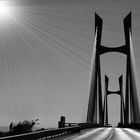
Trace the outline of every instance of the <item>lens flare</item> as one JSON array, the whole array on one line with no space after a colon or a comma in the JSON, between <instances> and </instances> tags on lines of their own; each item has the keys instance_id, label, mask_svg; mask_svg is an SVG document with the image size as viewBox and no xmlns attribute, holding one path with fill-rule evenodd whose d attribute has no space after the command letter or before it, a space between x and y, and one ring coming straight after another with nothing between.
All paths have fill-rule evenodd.
<instances>
[{"instance_id":1,"label":"lens flare","mask_svg":"<svg viewBox=\"0 0 140 140\"><path fill-rule=\"evenodd\" d=\"M12 15L13 14L13 10L10 4L11 3L9 3L6 1L0 1L0 18L2 19Z\"/></svg>"}]
</instances>

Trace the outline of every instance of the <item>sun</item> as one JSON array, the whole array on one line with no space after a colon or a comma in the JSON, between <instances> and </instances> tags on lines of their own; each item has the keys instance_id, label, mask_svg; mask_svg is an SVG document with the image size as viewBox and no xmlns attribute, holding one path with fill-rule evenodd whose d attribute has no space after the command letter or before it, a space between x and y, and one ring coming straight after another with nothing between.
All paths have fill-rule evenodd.
<instances>
[{"instance_id":1,"label":"sun","mask_svg":"<svg viewBox=\"0 0 140 140\"><path fill-rule=\"evenodd\" d=\"M9 5L11 4L6 1L0 1L0 18L5 18L11 15L12 15L13 11L11 6Z\"/></svg>"}]
</instances>

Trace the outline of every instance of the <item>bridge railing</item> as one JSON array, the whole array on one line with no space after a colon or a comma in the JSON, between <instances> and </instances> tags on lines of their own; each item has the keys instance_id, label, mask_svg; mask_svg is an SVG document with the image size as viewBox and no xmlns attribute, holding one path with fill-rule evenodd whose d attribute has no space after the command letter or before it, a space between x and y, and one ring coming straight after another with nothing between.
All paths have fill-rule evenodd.
<instances>
[{"instance_id":1,"label":"bridge railing","mask_svg":"<svg viewBox=\"0 0 140 140\"><path fill-rule=\"evenodd\" d=\"M0 138L0 140L31 140L46 139L53 138L61 136L70 134L80 132L80 126L72 126L74 127L63 128L51 130L46 130L35 132L23 134L11 136L5 137Z\"/></svg>"},{"instance_id":2,"label":"bridge railing","mask_svg":"<svg viewBox=\"0 0 140 140\"><path fill-rule=\"evenodd\" d=\"M62 136L76 133L80 132L82 130L92 128L100 127L99 125L83 123L79 123L78 125L77 123L77 126L68 127L56 129L50 130L46 130L34 132L30 133L22 134L11 136L4 137L0 138L0 140L37 140L48 139Z\"/></svg>"}]
</instances>

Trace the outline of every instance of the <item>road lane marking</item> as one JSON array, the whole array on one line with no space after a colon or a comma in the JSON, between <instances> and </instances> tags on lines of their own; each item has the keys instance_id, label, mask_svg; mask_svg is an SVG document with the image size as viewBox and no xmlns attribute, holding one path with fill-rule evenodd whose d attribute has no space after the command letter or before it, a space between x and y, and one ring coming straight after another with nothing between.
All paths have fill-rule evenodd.
<instances>
[{"instance_id":1,"label":"road lane marking","mask_svg":"<svg viewBox=\"0 0 140 140\"><path fill-rule=\"evenodd\" d=\"M117 132L114 132L116 136L117 134L117 136L119 139L120 140L133 140L126 134L125 133L121 128L115 128L115 131Z\"/></svg>"},{"instance_id":2,"label":"road lane marking","mask_svg":"<svg viewBox=\"0 0 140 140\"><path fill-rule=\"evenodd\" d=\"M111 140L114 134L114 127L111 132L111 133L107 139L107 140Z\"/></svg>"},{"instance_id":3,"label":"road lane marking","mask_svg":"<svg viewBox=\"0 0 140 140\"><path fill-rule=\"evenodd\" d=\"M98 128L93 130L92 130L83 134L79 136L74 136L64 139L65 140L82 140L87 138L91 135L95 134L104 129L106 128Z\"/></svg>"},{"instance_id":4,"label":"road lane marking","mask_svg":"<svg viewBox=\"0 0 140 140\"><path fill-rule=\"evenodd\" d=\"M113 128L106 128L105 131L104 131L99 135L97 137L93 137L92 140L101 140L108 139L108 136L112 129Z\"/></svg>"},{"instance_id":5,"label":"road lane marking","mask_svg":"<svg viewBox=\"0 0 140 140\"><path fill-rule=\"evenodd\" d=\"M122 129L130 134L128 135L132 135L132 136L136 138L134 139L139 139L140 140L140 132L138 132L134 130L126 128Z\"/></svg>"}]
</instances>

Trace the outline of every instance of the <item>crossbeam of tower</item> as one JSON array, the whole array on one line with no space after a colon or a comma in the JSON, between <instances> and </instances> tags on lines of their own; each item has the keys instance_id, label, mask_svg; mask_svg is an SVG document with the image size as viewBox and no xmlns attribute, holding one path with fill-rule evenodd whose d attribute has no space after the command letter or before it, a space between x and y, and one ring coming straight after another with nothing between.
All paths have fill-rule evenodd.
<instances>
[{"instance_id":1,"label":"crossbeam of tower","mask_svg":"<svg viewBox=\"0 0 140 140\"><path fill-rule=\"evenodd\" d=\"M124 29L125 41L125 45L119 46L120 47L111 48L104 46L101 44L102 30L103 21L95 12L95 30L94 47L95 53L94 51L95 56L93 60L93 63L90 89L87 116L87 123L99 124L102 125L107 124L108 117L107 106L107 95L109 95L109 93L114 94L118 93L121 97L121 114L120 121L125 124L136 123L140 123L140 113L138 100L138 96L136 84L136 79L133 65L134 63L132 51L132 41L131 20L131 12L123 19ZM105 54L103 53L108 53L111 52L115 52L122 53L127 56L126 60L127 62L126 69L126 78L125 93L123 93L122 86L122 79L119 78L120 86L120 91L116 92L117 91L111 92L109 92L106 88L106 95L104 98L104 102L103 104L102 95L101 75L100 60L100 55ZM123 96L123 95L125 95L125 100Z\"/></svg>"}]
</instances>

